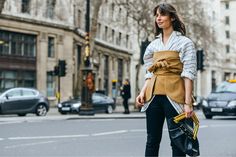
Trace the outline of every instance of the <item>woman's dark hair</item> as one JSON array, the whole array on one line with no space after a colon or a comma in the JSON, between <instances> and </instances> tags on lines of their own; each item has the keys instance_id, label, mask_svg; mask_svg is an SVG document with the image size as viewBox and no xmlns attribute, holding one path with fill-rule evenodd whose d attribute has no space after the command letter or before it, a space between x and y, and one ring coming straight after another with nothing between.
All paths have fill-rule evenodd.
<instances>
[{"instance_id":1,"label":"woman's dark hair","mask_svg":"<svg viewBox=\"0 0 236 157\"><path fill-rule=\"evenodd\" d=\"M162 3L158 5L154 8L153 12L154 14L155 17L157 13L157 11L158 9L161 15L169 15L170 17L171 18L175 20L173 22L172 20L172 25L174 30L179 32L183 35L187 34L186 33L185 25L184 24L178 15L176 10L175 7L168 3ZM157 22L156 24L156 19L155 21L155 35L160 35L158 34L162 33L162 29L158 27Z\"/></svg>"}]
</instances>

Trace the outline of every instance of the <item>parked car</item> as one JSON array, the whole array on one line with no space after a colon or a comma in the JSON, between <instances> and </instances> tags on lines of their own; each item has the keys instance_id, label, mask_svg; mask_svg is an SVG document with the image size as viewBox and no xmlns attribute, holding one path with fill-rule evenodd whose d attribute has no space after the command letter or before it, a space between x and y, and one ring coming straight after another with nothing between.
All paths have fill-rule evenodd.
<instances>
[{"instance_id":1,"label":"parked car","mask_svg":"<svg viewBox=\"0 0 236 157\"><path fill-rule=\"evenodd\" d=\"M216 89L216 91L212 92L207 98L202 101L202 109L204 114L207 119L212 119L212 117L217 115L224 116L236 116L236 80L228 80L230 81L225 81L220 84Z\"/></svg>"},{"instance_id":2,"label":"parked car","mask_svg":"<svg viewBox=\"0 0 236 157\"><path fill-rule=\"evenodd\" d=\"M194 96L195 101L194 101L193 105L194 109L198 109L197 110L201 108L203 99L205 99L201 96Z\"/></svg>"},{"instance_id":3,"label":"parked car","mask_svg":"<svg viewBox=\"0 0 236 157\"><path fill-rule=\"evenodd\" d=\"M5 91L0 94L0 114L17 114L20 116L24 116L29 113L34 113L38 116L45 116L47 113L49 109L49 103L46 97L43 96L38 90L29 88L13 88Z\"/></svg>"},{"instance_id":4,"label":"parked car","mask_svg":"<svg viewBox=\"0 0 236 157\"><path fill-rule=\"evenodd\" d=\"M113 111L115 108L115 104L113 99L101 93L93 93L92 97L92 101L93 107L96 113L97 112L105 112L109 114L113 113ZM73 113L79 113L79 112L81 105L81 99L79 98L75 99L73 99L59 103L57 106L58 107L58 111L62 114Z\"/></svg>"}]
</instances>

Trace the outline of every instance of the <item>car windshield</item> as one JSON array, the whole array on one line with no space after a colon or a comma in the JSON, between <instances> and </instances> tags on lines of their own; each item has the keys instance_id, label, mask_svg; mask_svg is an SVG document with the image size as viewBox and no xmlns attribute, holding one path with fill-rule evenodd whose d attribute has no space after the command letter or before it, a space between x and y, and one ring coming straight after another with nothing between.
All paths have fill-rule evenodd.
<instances>
[{"instance_id":1,"label":"car windshield","mask_svg":"<svg viewBox=\"0 0 236 157\"><path fill-rule=\"evenodd\" d=\"M215 92L217 93L221 93L230 92L236 93L236 83L222 82L217 88Z\"/></svg>"}]
</instances>

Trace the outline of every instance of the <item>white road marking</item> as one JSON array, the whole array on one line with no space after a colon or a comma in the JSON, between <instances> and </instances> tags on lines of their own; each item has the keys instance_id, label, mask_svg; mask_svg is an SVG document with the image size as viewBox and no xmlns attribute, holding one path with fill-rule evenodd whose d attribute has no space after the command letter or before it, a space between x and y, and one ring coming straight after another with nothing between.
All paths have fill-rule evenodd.
<instances>
[{"instance_id":1,"label":"white road marking","mask_svg":"<svg viewBox=\"0 0 236 157\"><path fill-rule=\"evenodd\" d=\"M104 121L114 121L116 119L92 119L88 121L98 122L97 121L99 122Z\"/></svg>"},{"instance_id":2,"label":"white road marking","mask_svg":"<svg viewBox=\"0 0 236 157\"><path fill-rule=\"evenodd\" d=\"M6 122L0 122L0 125L11 124L22 123L24 121L10 121Z\"/></svg>"},{"instance_id":3,"label":"white road marking","mask_svg":"<svg viewBox=\"0 0 236 157\"><path fill-rule=\"evenodd\" d=\"M90 134L93 136L101 136L106 135L119 134L128 132L128 130L119 130L115 131L107 132L98 133Z\"/></svg>"},{"instance_id":4,"label":"white road marking","mask_svg":"<svg viewBox=\"0 0 236 157\"><path fill-rule=\"evenodd\" d=\"M236 124L213 124L211 125L209 126L211 127L236 127Z\"/></svg>"},{"instance_id":5,"label":"white road marking","mask_svg":"<svg viewBox=\"0 0 236 157\"><path fill-rule=\"evenodd\" d=\"M199 128L206 128L210 126L207 125L200 125Z\"/></svg>"},{"instance_id":6,"label":"white road marking","mask_svg":"<svg viewBox=\"0 0 236 157\"><path fill-rule=\"evenodd\" d=\"M31 143L25 144L13 145L9 146L5 146L5 149L9 149L13 148L22 147L31 146L43 144L53 143L56 141L47 141L43 142Z\"/></svg>"},{"instance_id":7,"label":"white road marking","mask_svg":"<svg viewBox=\"0 0 236 157\"><path fill-rule=\"evenodd\" d=\"M146 129L131 129L133 130L128 130L131 132L146 132Z\"/></svg>"},{"instance_id":8,"label":"white road marking","mask_svg":"<svg viewBox=\"0 0 236 157\"><path fill-rule=\"evenodd\" d=\"M50 139L65 138L75 138L82 137L86 137L90 136L85 134L81 134L79 135L67 135L53 136L42 136L28 137L10 137L7 139L12 140L26 140L41 139Z\"/></svg>"},{"instance_id":9,"label":"white road marking","mask_svg":"<svg viewBox=\"0 0 236 157\"><path fill-rule=\"evenodd\" d=\"M88 134L69 135L65 135L51 136L40 136L24 137L16 137L0 138L0 141L7 140L5 139L12 140L29 140L46 139L52 139L69 138L73 138L86 137L97 136L101 136L117 134L121 134L129 132L146 132L146 129L133 129L129 130L120 130L104 132ZM200 128L218 127L226 127L224 126L231 127L235 127L236 125L236 124L215 124L211 125L200 125ZM164 128L163 131L168 131L168 129L166 128Z\"/></svg>"}]
</instances>

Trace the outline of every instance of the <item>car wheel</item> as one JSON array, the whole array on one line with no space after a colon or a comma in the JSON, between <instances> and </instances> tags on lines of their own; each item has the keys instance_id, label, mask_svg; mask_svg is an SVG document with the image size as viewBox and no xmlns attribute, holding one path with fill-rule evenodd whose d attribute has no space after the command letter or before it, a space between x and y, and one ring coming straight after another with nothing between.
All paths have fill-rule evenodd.
<instances>
[{"instance_id":1,"label":"car wheel","mask_svg":"<svg viewBox=\"0 0 236 157\"><path fill-rule=\"evenodd\" d=\"M108 104L106 113L110 114L113 113L113 108L110 104L109 106Z\"/></svg>"},{"instance_id":2,"label":"car wheel","mask_svg":"<svg viewBox=\"0 0 236 157\"><path fill-rule=\"evenodd\" d=\"M36 109L36 115L39 116L46 116L47 112L47 107L43 104L39 104Z\"/></svg>"},{"instance_id":3,"label":"car wheel","mask_svg":"<svg viewBox=\"0 0 236 157\"><path fill-rule=\"evenodd\" d=\"M26 116L26 113L20 113L22 114L18 114L18 116Z\"/></svg>"},{"instance_id":4,"label":"car wheel","mask_svg":"<svg viewBox=\"0 0 236 157\"><path fill-rule=\"evenodd\" d=\"M212 119L213 116L211 115L205 115L206 119Z\"/></svg>"}]
</instances>

